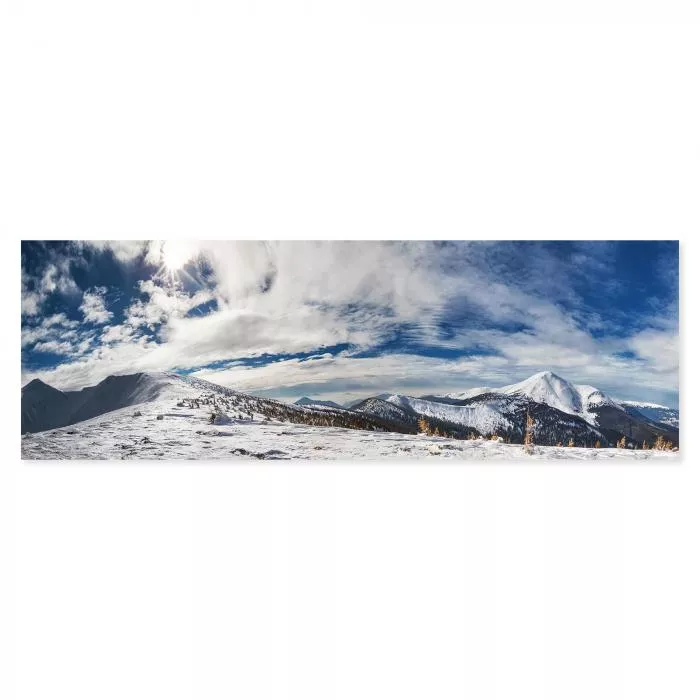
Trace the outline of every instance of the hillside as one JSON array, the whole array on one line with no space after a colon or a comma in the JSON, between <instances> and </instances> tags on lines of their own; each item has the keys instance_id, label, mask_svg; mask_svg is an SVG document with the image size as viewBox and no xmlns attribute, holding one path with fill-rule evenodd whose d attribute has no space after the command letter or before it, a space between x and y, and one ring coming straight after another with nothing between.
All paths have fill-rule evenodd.
<instances>
[{"instance_id":1,"label":"hillside","mask_svg":"<svg viewBox=\"0 0 700 700\"><path fill-rule=\"evenodd\" d=\"M193 399L181 401L167 398L121 409L66 427L22 436L22 455L23 459L154 460L280 460L301 459L324 460L411 460L418 459L441 460L570 460L591 462L613 460L674 460L678 453L651 450L593 449L537 446L530 451L520 445L482 439L462 440L385 432L370 432L337 427L314 426L271 420L260 414L228 414L228 420L215 424L210 423L211 405Z\"/></svg>"},{"instance_id":2,"label":"hillside","mask_svg":"<svg viewBox=\"0 0 700 700\"><path fill-rule=\"evenodd\" d=\"M157 424L145 426L146 444L165 441L157 429L171 430L178 426L234 425L261 430L273 422L289 426L292 434L298 437L295 426L361 431L368 454L372 452L369 443L383 433L414 435L427 428L431 435L460 440L495 436L507 443L522 444L528 414L532 420L535 445L554 446L572 443L575 447L613 446L624 437L628 447L650 446L660 436L672 446L678 446L678 431L673 426L653 420L642 413L650 405L625 405L591 386L573 384L549 372L542 372L519 383L464 398L431 396L421 398L389 393L355 402L349 410L329 401L322 402L306 397L293 404L253 396L192 377L171 373L142 373L109 377L95 386L72 392L63 392L36 379L22 388L22 410L23 454L35 454L32 446L53 444L55 437L79 434L88 429L97 432L116 423L124 430L131 423L140 424L144 415L156 414ZM38 443L25 437L31 433L51 434ZM102 444L100 436L94 435L90 443L96 448ZM171 425L174 418L187 418ZM189 441L201 441L190 434Z\"/></svg>"},{"instance_id":3,"label":"hillside","mask_svg":"<svg viewBox=\"0 0 700 700\"><path fill-rule=\"evenodd\" d=\"M206 406L210 413L232 411L242 415L256 415L261 420L265 418L303 424L343 427L361 430L392 430L398 432L408 432L401 426L388 423L377 417L328 407L300 406L252 396L196 378L172 373L140 373L132 375L110 376L97 385L74 392L62 392L36 380L22 389L22 433L33 433L67 426L128 407L132 407L163 400L192 402L199 408Z\"/></svg>"}]
</instances>

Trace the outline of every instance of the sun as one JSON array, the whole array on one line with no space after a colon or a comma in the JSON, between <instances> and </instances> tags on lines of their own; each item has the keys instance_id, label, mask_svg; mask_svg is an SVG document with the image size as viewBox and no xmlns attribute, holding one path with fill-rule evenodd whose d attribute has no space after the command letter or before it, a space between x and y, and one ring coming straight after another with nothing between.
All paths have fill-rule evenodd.
<instances>
[{"instance_id":1,"label":"sun","mask_svg":"<svg viewBox=\"0 0 700 700\"><path fill-rule=\"evenodd\" d=\"M189 261L192 256L191 246L186 241L166 241L163 247L163 265L171 272L179 270Z\"/></svg>"}]
</instances>

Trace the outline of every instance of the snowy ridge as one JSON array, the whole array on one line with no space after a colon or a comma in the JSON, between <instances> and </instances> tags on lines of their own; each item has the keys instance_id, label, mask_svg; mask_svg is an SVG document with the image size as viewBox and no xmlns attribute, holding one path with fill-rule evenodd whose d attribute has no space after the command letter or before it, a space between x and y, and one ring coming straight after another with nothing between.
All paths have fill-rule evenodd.
<instances>
[{"instance_id":1,"label":"snowy ridge","mask_svg":"<svg viewBox=\"0 0 700 700\"><path fill-rule=\"evenodd\" d=\"M640 414L648 419L675 429L679 429L679 411L670 407L648 402L632 401L618 401L622 406Z\"/></svg>"},{"instance_id":2,"label":"snowy ridge","mask_svg":"<svg viewBox=\"0 0 700 700\"><path fill-rule=\"evenodd\" d=\"M178 375L137 373L132 375L110 376L95 386L85 388L78 391L69 391L63 392L37 380L32 381L22 389L22 411L21 416L22 432L34 432L67 425L91 418L110 411L154 400L167 394L175 385L179 386L179 393L191 392L196 390L191 384L180 382Z\"/></svg>"},{"instance_id":3,"label":"snowy ridge","mask_svg":"<svg viewBox=\"0 0 700 700\"><path fill-rule=\"evenodd\" d=\"M549 371L542 371L520 382L498 388L487 388L483 387L471 389L464 392L447 394L446 398L466 400L487 393L525 396L536 402L545 404L562 412L581 417L594 427L598 425L597 415L591 410L603 406L610 406L622 409L620 404L595 387L587 385L576 385Z\"/></svg>"},{"instance_id":4,"label":"snowy ridge","mask_svg":"<svg viewBox=\"0 0 700 700\"><path fill-rule=\"evenodd\" d=\"M486 393L492 393L498 391L498 390L488 387L478 387L459 392L446 394L445 397L450 399L463 400L469 399Z\"/></svg>"},{"instance_id":5,"label":"snowy ridge","mask_svg":"<svg viewBox=\"0 0 700 700\"><path fill-rule=\"evenodd\" d=\"M355 405L352 410L358 412L376 416L388 421L411 422L417 422L409 411L406 411L405 408L385 400L379 397L371 397Z\"/></svg>"},{"instance_id":6,"label":"snowy ridge","mask_svg":"<svg viewBox=\"0 0 700 700\"><path fill-rule=\"evenodd\" d=\"M328 408L340 410L346 410L343 406L333 401L322 400L318 399L314 399L304 396L293 403L299 406L309 406L321 409Z\"/></svg>"},{"instance_id":7,"label":"snowy ridge","mask_svg":"<svg viewBox=\"0 0 700 700\"><path fill-rule=\"evenodd\" d=\"M397 429L372 416L326 406L299 406L245 394L195 377L170 373L140 373L131 375L110 376L98 385L75 392L62 392L38 381L29 383L22 391L22 433L34 433L72 425L119 410L148 404L169 402L182 409L183 401L200 409L207 405L209 414L236 410L236 415L256 417L261 420L274 418L283 421L316 425L327 425L364 430L376 430ZM404 433L407 429L399 425L398 431Z\"/></svg>"},{"instance_id":8,"label":"snowy ridge","mask_svg":"<svg viewBox=\"0 0 700 700\"><path fill-rule=\"evenodd\" d=\"M567 413L579 416L595 427L598 423L598 417L590 410L603 406L610 406L619 407L616 403L597 388L587 385L576 385L551 372L541 372L519 383L503 387L497 391L507 394L519 394Z\"/></svg>"},{"instance_id":9,"label":"snowy ridge","mask_svg":"<svg viewBox=\"0 0 700 700\"><path fill-rule=\"evenodd\" d=\"M620 404L637 408L649 408L658 409L673 410L666 406L658 404L647 402L636 401L628 400L617 400Z\"/></svg>"},{"instance_id":10,"label":"snowy ridge","mask_svg":"<svg viewBox=\"0 0 700 700\"><path fill-rule=\"evenodd\" d=\"M494 434L497 430L512 428L512 422L502 413L500 404L497 398L472 406L457 406L424 400L407 396L394 394L389 396L386 401L397 406L406 407L423 416L474 428L482 434L486 435Z\"/></svg>"}]
</instances>

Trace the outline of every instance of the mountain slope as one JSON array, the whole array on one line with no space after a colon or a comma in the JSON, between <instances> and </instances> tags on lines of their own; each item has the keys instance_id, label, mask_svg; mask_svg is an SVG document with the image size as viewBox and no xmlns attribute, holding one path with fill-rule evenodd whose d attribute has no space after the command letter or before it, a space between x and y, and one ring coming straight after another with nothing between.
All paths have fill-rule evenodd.
<instances>
[{"instance_id":1,"label":"mountain slope","mask_svg":"<svg viewBox=\"0 0 700 700\"><path fill-rule=\"evenodd\" d=\"M502 387L496 391L503 394L526 396L537 402L546 404L563 412L579 416L591 424L596 425L594 411L601 406L607 405L616 406L617 404L603 393L594 387L586 385L576 385L549 371L538 373L519 383Z\"/></svg>"},{"instance_id":2,"label":"mountain slope","mask_svg":"<svg viewBox=\"0 0 700 700\"><path fill-rule=\"evenodd\" d=\"M179 408L185 405L198 409L206 409L211 414L226 416L231 411L239 419L249 416L262 420L274 420L311 425L343 427L361 430L411 432L406 426L386 422L378 417L330 407L299 406L249 395L196 378L172 373L140 373L132 375L111 376L95 386L74 392L62 392L37 380L24 387L22 393L22 433L43 431L75 424L125 408L155 402L174 404Z\"/></svg>"},{"instance_id":3,"label":"mountain slope","mask_svg":"<svg viewBox=\"0 0 700 700\"><path fill-rule=\"evenodd\" d=\"M67 425L74 407L70 397L62 392L39 380L35 379L22 388L21 415L21 432L36 432L60 426Z\"/></svg>"},{"instance_id":4,"label":"mountain slope","mask_svg":"<svg viewBox=\"0 0 700 700\"><path fill-rule=\"evenodd\" d=\"M650 420L655 422L675 429L679 429L679 411L666 406L652 403L633 401L618 401L628 412L635 411Z\"/></svg>"},{"instance_id":5,"label":"mountain slope","mask_svg":"<svg viewBox=\"0 0 700 700\"><path fill-rule=\"evenodd\" d=\"M378 397L371 397L360 402L354 405L352 410L359 413L370 415L417 430L419 416L412 410L394 404Z\"/></svg>"},{"instance_id":6,"label":"mountain slope","mask_svg":"<svg viewBox=\"0 0 700 700\"><path fill-rule=\"evenodd\" d=\"M338 409L343 410L347 410L342 406L333 401L322 400L318 399L313 399L305 396L295 401L295 405L303 406L322 407Z\"/></svg>"},{"instance_id":7,"label":"mountain slope","mask_svg":"<svg viewBox=\"0 0 700 700\"><path fill-rule=\"evenodd\" d=\"M491 393L498 390L488 387L478 387L459 392L447 394L443 397L431 397L436 399L440 398L444 398L458 400L464 400L487 393Z\"/></svg>"},{"instance_id":8,"label":"mountain slope","mask_svg":"<svg viewBox=\"0 0 700 700\"><path fill-rule=\"evenodd\" d=\"M524 435L526 416L529 412L534 422L534 433L537 444L554 445L560 442L566 443L571 439L577 445L593 446L597 442L606 447L609 441L603 433L579 417L567 414L544 404L535 402L526 397L489 393L454 403L445 403L395 394L384 400L375 397L355 406L355 410L367 412L417 427L419 419L427 419L431 430L439 429L440 433L462 438L477 435L487 436L496 435L512 442L522 443Z\"/></svg>"},{"instance_id":9,"label":"mountain slope","mask_svg":"<svg viewBox=\"0 0 700 700\"><path fill-rule=\"evenodd\" d=\"M479 399L489 394L523 397L573 416L577 416L602 433L610 441L615 441L624 436L634 444L653 443L659 435L676 445L678 444L678 416L668 412L666 421L657 420L658 414L650 416L650 410L642 411L632 402L619 402L593 386L574 384L551 372L546 371L535 374L521 382L484 392L483 388L473 389L457 394L450 394L443 398L436 397L439 401L455 405L465 406L473 399ZM458 401L459 396L467 397Z\"/></svg>"},{"instance_id":10,"label":"mountain slope","mask_svg":"<svg viewBox=\"0 0 700 700\"><path fill-rule=\"evenodd\" d=\"M63 392L37 380L32 381L22 389L22 418L21 427L22 433L35 432L68 425L100 415L107 412L149 401L155 400L172 389L173 385L181 385L181 391L192 393L198 391L187 379L175 374L157 373L139 373L131 375L110 376L97 385L80 390Z\"/></svg>"}]
</instances>

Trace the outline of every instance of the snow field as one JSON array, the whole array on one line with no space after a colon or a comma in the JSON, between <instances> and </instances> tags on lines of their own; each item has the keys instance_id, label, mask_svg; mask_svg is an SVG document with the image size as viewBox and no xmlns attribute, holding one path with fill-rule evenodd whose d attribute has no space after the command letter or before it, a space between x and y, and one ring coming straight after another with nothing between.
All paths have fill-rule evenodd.
<instances>
[{"instance_id":1,"label":"snow field","mask_svg":"<svg viewBox=\"0 0 700 700\"><path fill-rule=\"evenodd\" d=\"M643 450L542 447L535 446L528 454L523 446L488 440L465 440L293 424L266 420L260 415L241 420L229 414L219 425L210 423L211 407L191 408L175 397L168 398L121 409L63 428L22 436L22 458L27 459L62 460L67 459L101 460L120 459L154 460L245 459L375 460L396 459L505 460L555 459L592 460L627 459L635 460L678 459L678 453Z\"/></svg>"}]
</instances>

